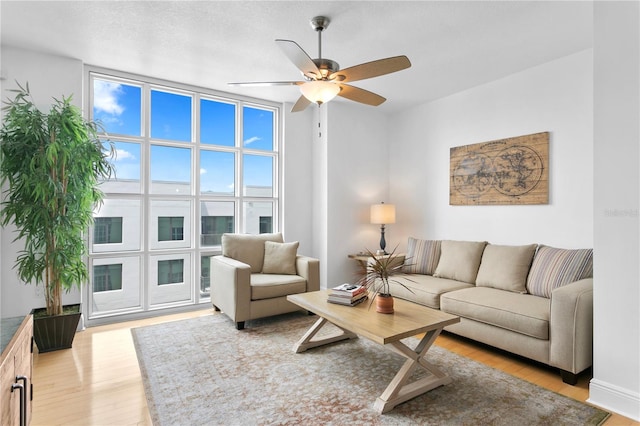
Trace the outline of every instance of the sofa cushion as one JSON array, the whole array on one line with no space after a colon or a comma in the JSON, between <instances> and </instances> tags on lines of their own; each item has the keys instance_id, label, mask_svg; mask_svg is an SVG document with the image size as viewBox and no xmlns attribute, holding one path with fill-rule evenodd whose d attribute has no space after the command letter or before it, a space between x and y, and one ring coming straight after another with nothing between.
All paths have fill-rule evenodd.
<instances>
[{"instance_id":1,"label":"sofa cushion","mask_svg":"<svg viewBox=\"0 0 640 426\"><path fill-rule=\"evenodd\" d=\"M296 258L299 242L284 243L280 243L269 241L265 241L264 258L262 273L267 274L283 274L296 275Z\"/></svg>"},{"instance_id":2,"label":"sofa cushion","mask_svg":"<svg viewBox=\"0 0 640 426\"><path fill-rule=\"evenodd\" d=\"M453 291L442 295L441 300L441 310L445 312L530 336L538 339L549 340L549 323L550 299L527 294L522 294L485 287L474 287L465 289Z\"/></svg>"},{"instance_id":3,"label":"sofa cushion","mask_svg":"<svg viewBox=\"0 0 640 426\"><path fill-rule=\"evenodd\" d=\"M535 244L519 246L512 246L488 244L484 250L476 281L476 286L490 287L514 292L523 293L527 292L526 287L527 277L537 245Z\"/></svg>"},{"instance_id":4,"label":"sofa cushion","mask_svg":"<svg viewBox=\"0 0 640 426\"><path fill-rule=\"evenodd\" d=\"M252 273L258 273L262 271L263 266L265 241L283 242L282 233L268 233L256 235L250 234L232 234L226 233L222 235L222 254L249 265Z\"/></svg>"},{"instance_id":5,"label":"sofa cushion","mask_svg":"<svg viewBox=\"0 0 640 426\"><path fill-rule=\"evenodd\" d=\"M535 295L550 298L551 293L554 289L562 286L585 278L589 278L593 276L593 249L563 249L540 245L534 258L528 277L526 288L529 293Z\"/></svg>"},{"instance_id":6,"label":"sofa cushion","mask_svg":"<svg viewBox=\"0 0 640 426\"><path fill-rule=\"evenodd\" d=\"M430 275L414 274L399 274L389 278L391 295L427 306L434 309L440 309L440 296L445 293L459 289L473 287L473 285L468 283L447 279L434 277ZM411 289L410 291L398 284L401 283Z\"/></svg>"},{"instance_id":7,"label":"sofa cushion","mask_svg":"<svg viewBox=\"0 0 640 426\"><path fill-rule=\"evenodd\" d=\"M439 262L433 275L435 277L451 279L468 283L475 283L483 251L487 243L485 242L457 241L445 240L441 242L441 252Z\"/></svg>"},{"instance_id":8,"label":"sofa cushion","mask_svg":"<svg viewBox=\"0 0 640 426\"><path fill-rule=\"evenodd\" d=\"M261 274L261 273L251 274L251 300L257 300L268 299L277 297L281 297L292 294L303 293L306 291L306 280L298 275Z\"/></svg>"},{"instance_id":9,"label":"sofa cushion","mask_svg":"<svg viewBox=\"0 0 640 426\"><path fill-rule=\"evenodd\" d=\"M433 275L440 257L440 248L441 242L438 240L423 240L410 237L408 238L407 253L404 264L403 272L407 273Z\"/></svg>"}]
</instances>

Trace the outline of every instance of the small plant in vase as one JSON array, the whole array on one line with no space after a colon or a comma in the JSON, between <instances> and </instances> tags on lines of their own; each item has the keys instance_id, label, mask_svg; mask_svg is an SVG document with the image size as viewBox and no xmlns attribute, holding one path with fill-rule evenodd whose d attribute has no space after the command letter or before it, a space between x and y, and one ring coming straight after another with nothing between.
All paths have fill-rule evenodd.
<instances>
[{"instance_id":1,"label":"small plant in vase","mask_svg":"<svg viewBox=\"0 0 640 426\"><path fill-rule=\"evenodd\" d=\"M376 304L376 311L380 313L390 314L394 312L393 301L393 297L390 291L390 282L394 282L400 285L412 293L414 292L401 282L393 279L392 277L403 272L404 265L404 256L396 254L397 246L392 252L386 255L377 255L367 249L366 253L370 260L366 264L362 264L358 276L357 283L366 287L371 295L372 293L370 307L375 300Z\"/></svg>"}]
</instances>

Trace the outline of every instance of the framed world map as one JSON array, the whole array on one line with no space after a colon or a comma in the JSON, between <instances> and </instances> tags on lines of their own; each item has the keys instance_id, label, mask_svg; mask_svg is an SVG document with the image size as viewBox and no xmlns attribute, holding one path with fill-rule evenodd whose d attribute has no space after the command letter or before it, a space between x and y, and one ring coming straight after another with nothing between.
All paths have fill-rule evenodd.
<instances>
[{"instance_id":1,"label":"framed world map","mask_svg":"<svg viewBox=\"0 0 640 426\"><path fill-rule=\"evenodd\" d=\"M503 205L526 204L548 204L549 200L548 168L549 132L542 132L533 134L450 148L450 205Z\"/></svg>"}]
</instances>

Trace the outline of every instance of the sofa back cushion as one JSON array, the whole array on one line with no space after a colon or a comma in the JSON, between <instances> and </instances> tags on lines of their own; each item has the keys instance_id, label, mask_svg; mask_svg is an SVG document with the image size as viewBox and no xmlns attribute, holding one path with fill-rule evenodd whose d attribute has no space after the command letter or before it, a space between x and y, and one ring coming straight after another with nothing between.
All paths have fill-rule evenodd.
<instances>
[{"instance_id":1,"label":"sofa back cushion","mask_svg":"<svg viewBox=\"0 0 640 426\"><path fill-rule=\"evenodd\" d=\"M433 275L440 257L441 245L441 241L437 240L424 240L408 237L407 254L405 258L403 272L405 273L416 274Z\"/></svg>"},{"instance_id":2,"label":"sofa back cushion","mask_svg":"<svg viewBox=\"0 0 640 426\"><path fill-rule=\"evenodd\" d=\"M441 278L446 278L469 283L475 283L483 251L487 243L483 242L459 241L443 240L441 243L441 252L439 261L433 276Z\"/></svg>"},{"instance_id":3,"label":"sofa back cushion","mask_svg":"<svg viewBox=\"0 0 640 426\"><path fill-rule=\"evenodd\" d=\"M520 293L527 293L526 286L528 273L536 250L537 244L518 246L512 246L488 244L484 250L476 281L476 286L483 287L490 287L503 290Z\"/></svg>"},{"instance_id":4,"label":"sofa back cushion","mask_svg":"<svg viewBox=\"0 0 640 426\"><path fill-rule=\"evenodd\" d=\"M265 251L265 241L270 241L283 243L282 233L268 233L256 235L248 234L231 234L225 233L222 237L222 254L249 265L251 269L251 273L259 273L262 271Z\"/></svg>"},{"instance_id":5,"label":"sofa back cushion","mask_svg":"<svg viewBox=\"0 0 640 426\"><path fill-rule=\"evenodd\" d=\"M593 249L573 249L575 250L555 248L541 245L538 249L536 253L528 276L526 288L529 293L538 296L550 298L551 293L554 289L562 286L585 278L589 278L593 276Z\"/></svg>"}]
</instances>

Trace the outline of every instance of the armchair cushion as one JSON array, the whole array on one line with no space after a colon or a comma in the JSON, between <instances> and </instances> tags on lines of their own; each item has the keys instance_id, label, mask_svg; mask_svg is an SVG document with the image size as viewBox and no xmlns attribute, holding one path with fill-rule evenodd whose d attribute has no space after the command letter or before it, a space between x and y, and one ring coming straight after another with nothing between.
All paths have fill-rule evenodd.
<instances>
[{"instance_id":1,"label":"armchair cushion","mask_svg":"<svg viewBox=\"0 0 640 426\"><path fill-rule=\"evenodd\" d=\"M294 275L259 274L251 274L251 300L256 300L269 299L286 296L292 294L302 293L306 292L306 280L300 276Z\"/></svg>"},{"instance_id":2,"label":"armchair cushion","mask_svg":"<svg viewBox=\"0 0 640 426\"><path fill-rule=\"evenodd\" d=\"M296 259L299 242L284 243L280 243L269 241L265 241L264 256L262 271L263 274L275 274L296 275Z\"/></svg>"},{"instance_id":3,"label":"armchair cushion","mask_svg":"<svg viewBox=\"0 0 640 426\"><path fill-rule=\"evenodd\" d=\"M283 243L282 233L268 233L256 235L246 234L229 234L225 233L222 237L222 255L233 258L249 265L252 273L260 273L263 268L265 241L270 241Z\"/></svg>"}]
</instances>

